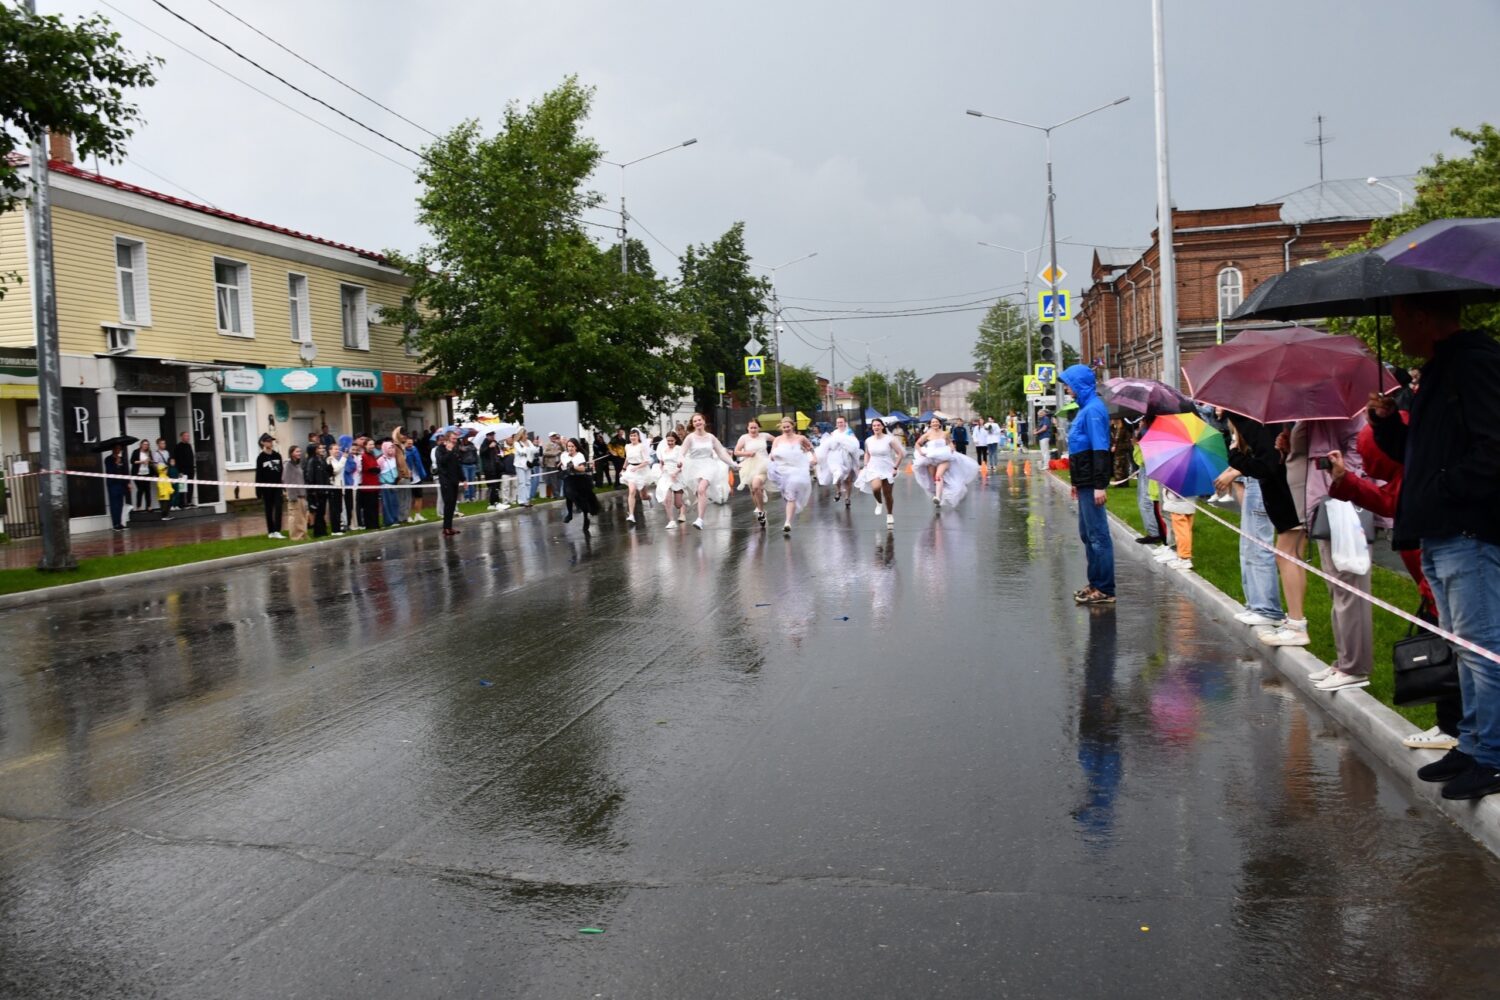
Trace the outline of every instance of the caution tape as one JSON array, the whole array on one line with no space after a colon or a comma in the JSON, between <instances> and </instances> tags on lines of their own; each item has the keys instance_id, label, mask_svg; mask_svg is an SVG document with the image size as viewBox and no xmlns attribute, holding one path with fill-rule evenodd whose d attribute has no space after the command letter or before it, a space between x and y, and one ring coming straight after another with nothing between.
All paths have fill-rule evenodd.
<instances>
[{"instance_id":1,"label":"caution tape","mask_svg":"<svg viewBox=\"0 0 1500 1000\"><path fill-rule=\"evenodd\" d=\"M1409 623L1440 637L1457 646L1500 665L1500 654L1484 648L1449 631L1426 621L1346 582L1335 577L1302 559L1287 554L1229 522L1202 505L1195 505L1197 510L1217 523L1266 550L1273 552L1277 558L1294 564L1336 586L1355 595Z\"/></svg>"},{"instance_id":2,"label":"caution tape","mask_svg":"<svg viewBox=\"0 0 1500 1000\"><path fill-rule=\"evenodd\" d=\"M34 476L57 475L152 484L160 484L231 487L261 489L289 489L373 491L387 489L435 489L440 484L435 480L414 483L372 484L332 484L260 483L253 481L186 478L162 478L154 476L138 476L67 469L69 470L41 470L5 477L6 481ZM461 481L457 485L461 488L482 486L503 483L503 478ZM562 470L555 469L531 474L530 479L534 481L559 474ZM520 477L512 476L504 478L516 479Z\"/></svg>"}]
</instances>

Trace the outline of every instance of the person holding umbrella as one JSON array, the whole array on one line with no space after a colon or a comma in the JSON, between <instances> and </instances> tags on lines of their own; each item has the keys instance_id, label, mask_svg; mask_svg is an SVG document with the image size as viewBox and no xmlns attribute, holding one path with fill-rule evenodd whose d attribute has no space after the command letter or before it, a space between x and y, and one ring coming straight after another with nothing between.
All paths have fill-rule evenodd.
<instances>
[{"instance_id":1,"label":"person holding umbrella","mask_svg":"<svg viewBox=\"0 0 1500 1000\"><path fill-rule=\"evenodd\" d=\"M1078 604L1114 604L1116 599L1113 546L1105 507L1112 466L1110 424L1106 405L1095 389L1095 375L1089 367L1079 364L1066 369L1059 378L1065 388L1077 400L1079 408L1069 428L1068 439L1072 493L1078 504L1079 532L1087 553L1088 585L1074 594Z\"/></svg>"},{"instance_id":2,"label":"person holding umbrella","mask_svg":"<svg viewBox=\"0 0 1500 1000\"><path fill-rule=\"evenodd\" d=\"M1392 540L1396 550L1421 548L1423 570L1436 599L1441 627L1489 651L1500 651L1500 520L1493 511L1500 483L1500 344L1483 331L1462 329L1458 300L1437 296L1395 298L1392 311L1397 337L1405 354L1423 359L1420 391L1413 396L1409 423L1402 422L1390 395L1372 395L1369 410L1377 444L1387 455L1404 457L1405 474L1397 504ZM1469 650L1458 649L1458 674L1463 707L1457 747L1417 772L1422 781L1443 782L1442 795L1450 799L1475 799L1500 791L1500 664Z\"/></svg>"}]
</instances>

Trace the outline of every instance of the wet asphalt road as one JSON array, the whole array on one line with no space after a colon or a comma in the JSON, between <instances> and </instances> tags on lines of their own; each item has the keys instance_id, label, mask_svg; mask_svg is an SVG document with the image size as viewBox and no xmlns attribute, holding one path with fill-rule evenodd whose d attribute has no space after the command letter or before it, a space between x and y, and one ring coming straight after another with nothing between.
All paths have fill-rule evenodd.
<instances>
[{"instance_id":1,"label":"wet asphalt road","mask_svg":"<svg viewBox=\"0 0 1500 1000\"><path fill-rule=\"evenodd\" d=\"M1073 516L1062 493L1003 477L937 519L903 481L898 529L889 537L862 497L851 514L820 500L788 539L753 528L743 499L710 512L708 532L628 529L614 508L588 541L555 511L466 523L458 546L416 531L268 565L0 615L0 994L9 997L1254 997L1495 995L1500 863L1423 807L1184 598L1151 593L1152 575L1123 559L1117 609L1076 609L1067 595L1083 582Z\"/></svg>"}]
</instances>

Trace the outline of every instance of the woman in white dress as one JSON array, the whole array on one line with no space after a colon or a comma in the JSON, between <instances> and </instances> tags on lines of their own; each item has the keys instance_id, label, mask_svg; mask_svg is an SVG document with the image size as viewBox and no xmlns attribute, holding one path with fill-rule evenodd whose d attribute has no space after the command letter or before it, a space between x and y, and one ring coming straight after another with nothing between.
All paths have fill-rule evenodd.
<instances>
[{"instance_id":1,"label":"woman in white dress","mask_svg":"<svg viewBox=\"0 0 1500 1000\"><path fill-rule=\"evenodd\" d=\"M884 421L878 417L871 421L871 433L864 445L864 465L855 482L857 488L876 497L876 514L885 513L887 527L894 527L894 509L893 494L894 484L901 462L904 457L904 451L898 439L887 431Z\"/></svg>"},{"instance_id":2,"label":"woman in white dress","mask_svg":"<svg viewBox=\"0 0 1500 1000\"><path fill-rule=\"evenodd\" d=\"M644 497L647 489L655 483L658 475L652 468L650 461L651 456L649 447L643 440L641 433L638 429L632 429L628 436L628 442L625 448L625 466L620 479L628 486L627 503L627 523L635 523L635 508L638 497Z\"/></svg>"},{"instance_id":3,"label":"woman in white dress","mask_svg":"<svg viewBox=\"0 0 1500 1000\"><path fill-rule=\"evenodd\" d=\"M820 485L835 487L834 503L842 497L847 507L851 505L853 481L858 471L860 459L860 446L857 437L848 426L846 418L838 416L835 423L835 429L823 438L815 452L818 460L817 474Z\"/></svg>"},{"instance_id":4,"label":"woman in white dress","mask_svg":"<svg viewBox=\"0 0 1500 1000\"><path fill-rule=\"evenodd\" d=\"M687 486L695 493L697 500L697 518L692 525L700 531L703 527L703 515L710 500L717 504L726 504L729 494L728 470L735 467L734 458L717 438L706 430L706 419L700 414L694 414L691 422L692 430L685 437L683 444L684 455L680 476Z\"/></svg>"},{"instance_id":5,"label":"woman in white dress","mask_svg":"<svg viewBox=\"0 0 1500 1000\"><path fill-rule=\"evenodd\" d=\"M656 498L666 511L668 529L675 529L677 524L685 520L684 484L681 477L681 472L684 450L677 432L669 431L657 449L657 456L660 464L656 489Z\"/></svg>"},{"instance_id":6,"label":"woman in white dress","mask_svg":"<svg viewBox=\"0 0 1500 1000\"><path fill-rule=\"evenodd\" d=\"M758 523L763 526L767 523L764 508L769 467L768 454L772 436L761 431L759 421L753 418L748 423L746 433L738 439L732 454L740 460L739 490L749 489L754 507L754 513Z\"/></svg>"},{"instance_id":7,"label":"woman in white dress","mask_svg":"<svg viewBox=\"0 0 1500 1000\"><path fill-rule=\"evenodd\" d=\"M929 423L928 429L918 440L914 449L913 474L921 488L932 497L935 508L945 504L955 508L963 497L969 485L979 474L979 466L973 459L954 450L950 437L939 419L934 416Z\"/></svg>"},{"instance_id":8,"label":"woman in white dress","mask_svg":"<svg viewBox=\"0 0 1500 1000\"><path fill-rule=\"evenodd\" d=\"M781 433L774 441L770 450L770 468L768 476L771 482L781 493L785 501L785 521L782 531L790 534L793 517L810 501L812 491L811 465L818 463L814 448L805 436L797 433L791 418L783 418L780 425Z\"/></svg>"}]
</instances>

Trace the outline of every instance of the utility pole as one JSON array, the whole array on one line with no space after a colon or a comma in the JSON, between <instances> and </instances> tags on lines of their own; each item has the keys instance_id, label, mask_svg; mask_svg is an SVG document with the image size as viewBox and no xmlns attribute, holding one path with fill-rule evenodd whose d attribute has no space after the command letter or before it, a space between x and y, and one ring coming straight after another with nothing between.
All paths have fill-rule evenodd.
<instances>
[{"instance_id":1,"label":"utility pole","mask_svg":"<svg viewBox=\"0 0 1500 1000\"><path fill-rule=\"evenodd\" d=\"M1180 381L1180 367L1178 346L1173 211L1170 190L1168 146L1163 0L1152 0L1153 22L1155 111L1158 209L1158 244L1161 273L1160 294L1163 369L1160 380L1176 389Z\"/></svg>"},{"instance_id":2,"label":"utility pole","mask_svg":"<svg viewBox=\"0 0 1500 1000\"><path fill-rule=\"evenodd\" d=\"M832 328L830 323L830 404L829 409L833 411L836 420L837 414L837 400L838 402L836 375L836 345Z\"/></svg>"},{"instance_id":3,"label":"utility pole","mask_svg":"<svg viewBox=\"0 0 1500 1000\"><path fill-rule=\"evenodd\" d=\"M29 170L32 187L28 210L32 241L33 287L37 352L41 447L40 516L44 549L37 568L44 571L64 571L78 568L71 547L60 365L60 351L54 269L47 136L43 130L31 137ZM35 16L35 0L26 0L27 13Z\"/></svg>"}]
</instances>

